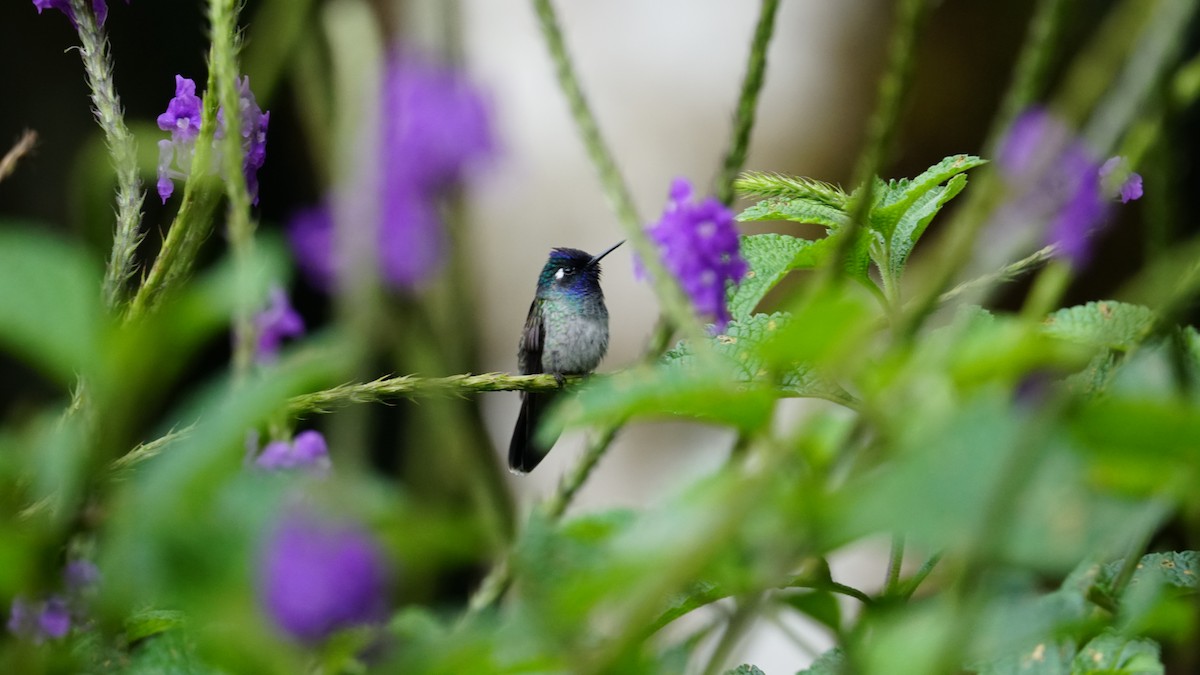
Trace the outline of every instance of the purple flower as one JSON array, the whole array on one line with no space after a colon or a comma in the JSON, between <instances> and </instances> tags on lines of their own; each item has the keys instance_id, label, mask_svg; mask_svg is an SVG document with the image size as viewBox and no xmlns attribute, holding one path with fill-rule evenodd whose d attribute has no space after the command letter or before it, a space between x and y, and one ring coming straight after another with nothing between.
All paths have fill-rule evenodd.
<instances>
[{"instance_id":1,"label":"purple flower","mask_svg":"<svg viewBox=\"0 0 1200 675\"><path fill-rule=\"evenodd\" d=\"M273 287L270 292L268 306L254 318L258 336L258 344L256 354L257 361L261 364L273 362L276 358L284 339L297 337L303 334L305 330L303 319L290 304L286 291L279 287Z\"/></svg>"},{"instance_id":2,"label":"purple flower","mask_svg":"<svg viewBox=\"0 0 1200 675\"><path fill-rule=\"evenodd\" d=\"M369 239L375 242L379 258L377 266L384 281L393 287L412 291L438 271L444 256L445 236L436 205L444 190L464 177L471 165L492 156L494 144L487 106L479 91L457 71L413 55L393 52L388 56L381 85L381 127L371 137L379 141L367 145L376 152L364 183L345 187L350 193L367 193L366 199L377 199L377 216L372 223L354 222L352 227L371 227ZM299 213L289 227L289 237L300 266L316 285L330 290L338 272L354 264L337 260L343 249L334 247L333 220L329 213L312 210Z\"/></svg>"},{"instance_id":3,"label":"purple flower","mask_svg":"<svg viewBox=\"0 0 1200 675\"><path fill-rule=\"evenodd\" d=\"M1117 156L1101 164L1090 149L1060 120L1041 108L1031 108L1017 118L997 153L998 168L1013 190L1014 198L1004 207L1012 217L1022 220L1048 222L1046 242L1057 246L1059 256L1078 266L1085 266L1090 256L1092 235L1106 224L1113 199L1119 196L1124 203L1141 196L1141 177L1130 173L1123 182L1112 190L1107 189L1109 175L1114 173L1123 161Z\"/></svg>"},{"instance_id":4,"label":"purple flower","mask_svg":"<svg viewBox=\"0 0 1200 675\"><path fill-rule=\"evenodd\" d=\"M1099 171L1100 178L1106 185L1115 178L1122 178L1118 190L1118 194L1122 203L1127 203L1141 198L1143 194L1143 179L1138 173L1129 171L1126 166L1126 162L1123 157L1115 156L1104 162Z\"/></svg>"},{"instance_id":5,"label":"purple flower","mask_svg":"<svg viewBox=\"0 0 1200 675\"><path fill-rule=\"evenodd\" d=\"M383 278L395 287L414 289L435 273L441 262L444 248L444 235L442 225L432 199L418 192L407 190L400 186L385 190L383 195L382 222L378 234L378 249L380 257L380 272Z\"/></svg>"},{"instance_id":6,"label":"purple flower","mask_svg":"<svg viewBox=\"0 0 1200 675\"><path fill-rule=\"evenodd\" d=\"M328 206L322 205L304 209L293 214L287 227L288 240L301 271L314 286L329 291L333 289L338 272L337 257L334 251L334 226L333 217Z\"/></svg>"},{"instance_id":7,"label":"purple flower","mask_svg":"<svg viewBox=\"0 0 1200 675\"><path fill-rule=\"evenodd\" d=\"M304 469L318 475L327 474L331 468L331 462L326 441L320 432L313 430L306 430L296 435L290 443L286 441L276 441L269 443L255 461L256 465L266 470Z\"/></svg>"},{"instance_id":8,"label":"purple flower","mask_svg":"<svg viewBox=\"0 0 1200 675\"><path fill-rule=\"evenodd\" d=\"M100 572L94 563L84 559L76 559L69 562L64 571L64 579L67 592L73 596L79 596L96 587L100 579Z\"/></svg>"},{"instance_id":9,"label":"purple flower","mask_svg":"<svg viewBox=\"0 0 1200 675\"><path fill-rule=\"evenodd\" d=\"M494 147L487 106L477 90L457 70L428 61L419 56L392 51L385 65L382 87L383 120L382 145L383 172L386 186L397 184L426 191L444 187L459 180L470 163L491 155Z\"/></svg>"},{"instance_id":10,"label":"purple flower","mask_svg":"<svg viewBox=\"0 0 1200 675\"><path fill-rule=\"evenodd\" d=\"M157 190L164 204L173 192L174 181L186 178L191 167L195 142L199 135L202 117L202 98L196 95L196 86L193 80L176 75L176 95L169 102L167 110L157 118L159 129L171 132L171 139L158 141L159 155ZM243 173L249 193L254 204L258 203L258 171L265 162L266 137L270 113L262 111L249 87L248 77L242 77L237 84L239 95L239 113L243 154ZM226 125L224 117L224 109L220 108L217 115L218 123L215 138L220 139L224 137Z\"/></svg>"},{"instance_id":11,"label":"purple flower","mask_svg":"<svg viewBox=\"0 0 1200 675\"><path fill-rule=\"evenodd\" d=\"M49 639L58 639L64 637L71 629L71 613L65 600L58 596L53 596L44 602L30 602L21 597L14 598L11 608L7 627L9 631L20 638L39 643Z\"/></svg>"},{"instance_id":12,"label":"purple flower","mask_svg":"<svg viewBox=\"0 0 1200 675\"><path fill-rule=\"evenodd\" d=\"M331 522L304 511L295 511L283 518L267 539L258 567L258 593L261 604L278 627L302 643L319 643L339 629L383 620L386 613L389 575L383 555L369 534L354 524Z\"/></svg>"},{"instance_id":13,"label":"purple flower","mask_svg":"<svg viewBox=\"0 0 1200 675\"><path fill-rule=\"evenodd\" d=\"M158 116L157 123L160 129L171 132L171 139L158 141L159 156L157 190L164 204L174 191L173 179L183 179L190 167L195 141L199 134L202 116L202 99L195 94L196 86L194 80L175 75L176 84L175 95L169 102L166 112Z\"/></svg>"},{"instance_id":14,"label":"purple flower","mask_svg":"<svg viewBox=\"0 0 1200 675\"><path fill-rule=\"evenodd\" d=\"M726 287L728 283L738 284L748 271L748 266L739 254L739 240L733 213L712 196L697 203L692 202L693 188L686 179L678 178L672 182L668 203L659 221L649 226L648 235L658 246L664 266L679 282L691 300L698 314L713 319L717 329L722 331L731 318L726 305ZM645 273L639 263L638 277Z\"/></svg>"},{"instance_id":15,"label":"purple flower","mask_svg":"<svg viewBox=\"0 0 1200 675\"><path fill-rule=\"evenodd\" d=\"M19 596L13 601L6 625L9 631L18 637L38 643L64 637L74 625L86 621L88 596L96 587L100 579L99 570L92 562L82 559L75 559L67 563L63 573L65 593L52 595L43 601L31 601Z\"/></svg>"},{"instance_id":16,"label":"purple flower","mask_svg":"<svg viewBox=\"0 0 1200 675\"><path fill-rule=\"evenodd\" d=\"M75 27L76 19L70 0L33 0L33 4L37 9L39 14L45 9L54 9L63 12ZM92 4L97 23L99 25L103 25L106 19L108 9L106 0L93 0Z\"/></svg>"}]
</instances>

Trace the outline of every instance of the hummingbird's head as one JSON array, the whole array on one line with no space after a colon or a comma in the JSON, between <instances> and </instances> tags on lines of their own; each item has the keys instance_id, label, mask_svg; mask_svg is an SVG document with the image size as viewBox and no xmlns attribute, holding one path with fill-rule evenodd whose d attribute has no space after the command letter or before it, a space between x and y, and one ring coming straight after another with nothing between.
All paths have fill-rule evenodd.
<instances>
[{"instance_id":1,"label":"hummingbird's head","mask_svg":"<svg viewBox=\"0 0 1200 675\"><path fill-rule=\"evenodd\" d=\"M599 288L600 268L599 261L605 256L623 243L623 241L594 256L578 249L568 248L553 248L539 277L538 288L541 293L556 290L569 293L582 293Z\"/></svg>"}]
</instances>

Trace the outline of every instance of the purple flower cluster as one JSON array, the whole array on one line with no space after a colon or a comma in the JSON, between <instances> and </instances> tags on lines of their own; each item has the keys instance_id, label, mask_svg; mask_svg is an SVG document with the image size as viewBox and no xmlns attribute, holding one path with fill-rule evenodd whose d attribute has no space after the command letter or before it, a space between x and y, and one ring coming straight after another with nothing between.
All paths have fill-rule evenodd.
<instances>
[{"instance_id":1,"label":"purple flower cluster","mask_svg":"<svg viewBox=\"0 0 1200 675\"><path fill-rule=\"evenodd\" d=\"M305 470L317 475L327 474L331 468L331 462L326 441L320 432L313 430L306 430L296 435L291 442L285 441L275 441L268 443L255 460L255 466L272 471L294 469Z\"/></svg>"},{"instance_id":2,"label":"purple flower cluster","mask_svg":"<svg viewBox=\"0 0 1200 675\"><path fill-rule=\"evenodd\" d=\"M171 138L158 141L159 155L157 189L163 203L174 193L174 181L186 178L191 167L196 141L200 132L203 103L202 97L196 96L196 83L177 74L175 96L170 100L166 111L157 118L158 128L171 133ZM241 121L242 148L244 152L243 173L253 203L258 204L258 171L265 162L266 137L270 114L261 110L249 86L248 77L242 77L237 84L239 95L239 117ZM215 133L217 140L224 137L226 126L223 107L218 112L218 127Z\"/></svg>"},{"instance_id":3,"label":"purple flower cluster","mask_svg":"<svg viewBox=\"0 0 1200 675\"><path fill-rule=\"evenodd\" d=\"M365 198L378 200L378 222L370 224L382 280L397 289L412 290L431 277L442 264L445 235L437 206L443 191L462 179L471 165L490 156L495 149L487 106L481 94L460 72L414 55L393 52L386 61L381 88L381 126L374 164L369 173L380 185ZM334 220L327 206L297 213L289 227L290 242L302 270L314 284L331 290L341 270L354 263L340 260L340 249L335 248Z\"/></svg>"},{"instance_id":4,"label":"purple flower cluster","mask_svg":"<svg viewBox=\"0 0 1200 675\"><path fill-rule=\"evenodd\" d=\"M64 571L65 593L53 595L44 600L32 601L20 596L13 600L6 626L11 633L23 639L38 643L64 637L70 630L73 623L84 619L86 595L99 583L99 570L91 562L84 560L74 560L69 562Z\"/></svg>"},{"instance_id":5,"label":"purple flower cluster","mask_svg":"<svg viewBox=\"0 0 1200 675\"><path fill-rule=\"evenodd\" d=\"M386 614L388 604L389 574L382 552L368 533L355 525L330 521L303 509L297 509L283 518L266 540L258 570L258 592L261 604L277 626L298 641L309 644L319 643L339 629L381 621Z\"/></svg>"},{"instance_id":6,"label":"purple flower cluster","mask_svg":"<svg viewBox=\"0 0 1200 675\"><path fill-rule=\"evenodd\" d=\"M1091 235L1106 224L1112 203L1118 196L1124 203L1142 196L1142 178L1123 169L1123 159L1114 156L1102 164L1084 143L1060 120L1041 108L1030 108L1015 121L998 152L997 163L1001 173L1014 189L1015 197L1006 207L1022 220L1049 222L1046 241L1058 247L1058 255L1078 266L1085 265L1091 255Z\"/></svg>"},{"instance_id":7,"label":"purple flower cluster","mask_svg":"<svg viewBox=\"0 0 1200 675\"><path fill-rule=\"evenodd\" d=\"M748 265L740 255L738 234L733 213L712 196L693 203L693 188L686 179L678 178L671 185L668 202L659 221L648 228L648 235L658 246L664 266L679 281L699 315L713 319L717 330L723 330L731 318L726 305L726 288L729 283L738 284L748 271ZM645 274L639 264L638 276Z\"/></svg>"},{"instance_id":8,"label":"purple flower cluster","mask_svg":"<svg viewBox=\"0 0 1200 675\"><path fill-rule=\"evenodd\" d=\"M305 326L302 318L290 304L286 291L279 287L274 287L270 292L268 306L255 317L258 339L256 358L261 365L273 362L277 357L284 339L298 337L304 334Z\"/></svg>"},{"instance_id":9,"label":"purple flower cluster","mask_svg":"<svg viewBox=\"0 0 1200 675\"><path fill-rule=\"evenodd\" d=\"M71 22L73 26L76 25L76 18L70 0L33 0L33 4L37 9L39 14L46 9L52 9L60 11L66 15ZM92 0L93 11L98 25L104 25L106 18L108 9L106 0ZM127 5L129 0L126 0Z\"/></svg>"}]
</instances>

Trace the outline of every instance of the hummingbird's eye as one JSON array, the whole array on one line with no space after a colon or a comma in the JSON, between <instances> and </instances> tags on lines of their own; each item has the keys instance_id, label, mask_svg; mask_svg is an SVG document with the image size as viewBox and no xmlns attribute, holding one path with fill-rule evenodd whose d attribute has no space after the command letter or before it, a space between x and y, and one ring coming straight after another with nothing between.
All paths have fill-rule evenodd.
<instances>
[{"instance_id":1,"label":"hummingbird's eye","mask_svg":"<svg viewBox=\"0 0 1200 675\"><path fill-rule=\"evenodd\" d=\"M561 267L556 271L555 278L557 280L562 280L564 276L573 274L575 270L569 267Z\"/></svg>"}]
</instances>

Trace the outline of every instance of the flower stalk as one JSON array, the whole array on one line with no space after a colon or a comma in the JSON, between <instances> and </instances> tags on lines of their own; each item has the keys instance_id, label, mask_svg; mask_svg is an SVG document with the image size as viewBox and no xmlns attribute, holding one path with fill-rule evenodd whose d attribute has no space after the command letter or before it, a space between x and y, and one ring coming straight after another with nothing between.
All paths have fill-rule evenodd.
<instances>
[{"instance_id":1,"label":"flower stalk","mask_svg":"<svg viewBox=\"0 0 1200 675\"><path fill-rule=\"evenodd\" d=\"M117 180L116 201L116 223L111 254L106 268L102 291L106 305L114 310L124 303L127 283L134 273L134 258L143 235L139 228L144 194L138 172L136 140L125 124L120 100L114 85L112 61L105 32L98 22L89 0L70 0L81 43L80 53L91 95L94 115L105 136Z\"/></svg>"}]
</instances>

